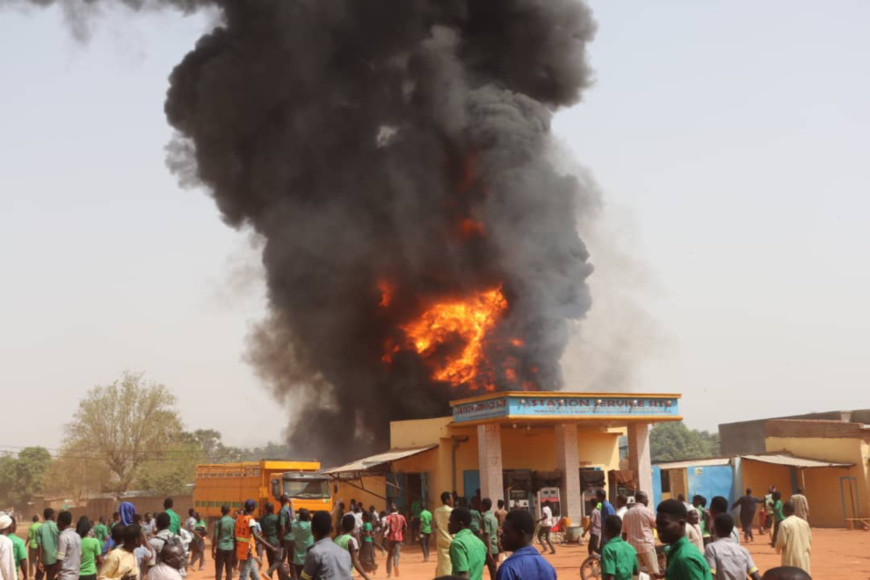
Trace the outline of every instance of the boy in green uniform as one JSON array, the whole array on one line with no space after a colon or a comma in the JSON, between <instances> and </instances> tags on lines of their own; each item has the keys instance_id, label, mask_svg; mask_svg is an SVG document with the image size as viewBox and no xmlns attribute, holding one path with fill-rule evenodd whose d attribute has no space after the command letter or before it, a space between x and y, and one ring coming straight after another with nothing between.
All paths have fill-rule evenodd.
<instances>
[{"instance_id":1,"label":"boy in green uniform","mask_svg":"<svg viewBox=\"0 0 870 580\"><path fill-rule=\"evenodd\" d=\"M341 524L342 534L336 537L334 541L336 545L348 551L351 557L352 565L355 570L361 575L364 580L371 580L360 560L360 547L359 543L353 534L356 524L356 520L353 514L351 513L343 515Z\"/></svg>"},{"instance_id":2,"label":"boy in green uniform","mask_svg":"<svg viewBox=\"0 0 870 580\"><path fill-rule=\"evenodd\" d=\"M481 505L484 512L482 515L482 539L487 548L487 558L486 565L488 569L491 580L495 580L497 571L497 566L499 551L499 540L498 536L499 524L498 520L492 510L492 500L489 498L482 498Z\"/></svg>"},{"instance_id":3,"label":"boy in green uniform","mask_svg":"<svg viewBox=\"0 0 870 580\"><path fill-rule=\"evenodd\" d=\"M109 534L109 530L105 524L105 516L100 516L97 524L93 526L93 533L96 539L99 540L101 547L103 546L108 538Z\"/></svg>"},{"instance_id":4,"label":"boy in green uniform","mask_svg":"<svg viewBox=\"0 0 870 580\"><path fill-rule=\"evenodd\" d=\"M216 522L212 545L212 556L215 563L215 576L216 580L221 580L222 576L222 570L226 569L226 580L232 580L232 572L235 561L235 519L230 516L230 507L227 503L221 506L222 518Z\"/></svg>"},{"instance_id":5,"label":"boy in green uniform","mask_svg":"<svg viewBox=\"0 0 870 580\"><path fill-rule=\"evenodd\" d=\"M35 578L37 567L38 543L37 544L36 534L41 524L37 515L33 515L32 522L28 530L28 543L27 541L29 564L29 575L31 578Z\"/></svg>"},{"instance_id":6,"label":"boy in green uniform","mask_svg":"<svg viewBox=\"0 0 870 580\"><path fill-rule=\"evenodd\" d=\"M450 559L452 566L452 574L472 580L482 580L484 567L487 559L487 549L483 542L471 531L472 517L468 509L460 507L454 509L450 514L448 530L454 536L449 548Z\"/></svg>"},{"instance_id":7,"label":"boy in green uniform","mask_svg":"<svg viewBox=\"0 0 870 580\"><path fill-rule=\"evenodd\" d=\"M179 515L172 509L174 506L174 499L168 496L164 501L164 511L170 516L170 524L169 529L172 534L179 535L181 528L181 520Z\"/></svg>"},{"instance_id":8,"label":"boy in green uniform","mask_svg":"<svg viewBox=\"0 0 870 580\"><path fill-rule=\"evenodd\" d=\"M604 580L630 580L640 573L636 550L629 544L622 539L622 519L618 516L612 515L605 518L603 527L604 545L601 554L601 569Z\"/></svg>"},{"instance_id":9,"label":"boy in green uniform","mask_svg":"<svg viewBox=\"0 0 870 580\"><path fill-rule=\"evenodd\" d=\"M431 525L433 516L431 512L424 506L421 510L419 515L420 527L420 542L423 555L423 562L426 563L429 559L429 543L432 531Z\"/></svg>"},{"instance_id":10,"label":"boy in green uniform","mask_svg":"<svg viewBox=\"0 0 870 580\"><path fill-rule=\"evenodd\" d=\"M54 520L55 516L55 511L51 508L44 509L44 522L37 532L36 536L38 545L38 569L37 578L41 580L41 574L44 573L46 580L55 580L59 567L57 556L59 530Z\"/></svg>"},{"instance_id":11,"label":"boy in green uniform","mask_svg":"<svg viewBox=\"0 0 870 580\"><path fill-rule=\"evenodd\" d=\"M708 565L698 548L691 543L686 536L687 509L684 503L677 500L670 499L662 502L658 507L656 521L656 526L660 540L670 546L667 555L667 568L665 577L669 580L712 580L712 576Z\"/></svg>"},{"instance_id":12,"label":"boy in green uniform","mask_svg":"<svg viewBox=\"0 0 870 580\"><path fill-rule=\"evenodd\" d=\"M270 550L265 550L269 567L265 575L271 578L273 572L281 562L283 554L282 542L279 538L279 518L274 512L274 504L268 501L265 505L265 514L259 521L263 537L271 545L279 548L277 552Z\"/></svg>"},{"instance_id":13,"label":"boy in green uniform","mask_svg":"<svg viewBox=\"0 0 870 580\"><path fill-rule=\"evenodd\" d=\"M96 537L92 537L88 534L91 530L89 521L83 517L77 525L76 532L81 538L81 556L79 576L79 580L96 580L98 567L102 562L102 542Z\"/></svg>"},{"instance_id":14,"label":"boy in green uniform","mask_svg":"<svg viewBox=\"0 0 870 580\"><path fill-rule=\"evenodd\" d=\"M23 580L27 580L27 548L24 540L16 535L16 522L15 518L10 516L10 524L2 533L7 534L13 545L13 557L16 574L16 578Z\"/></svg>"},{"instance_id":15,"label":"boy in green uniform","mask_svg":"<svg viewBox=\"0 0 870 580\"><path fill-rule=\"evenodd\" d=\"M293 556L294 574L294 578L299 578L304 568L306 555L309 548L314 545L314 539L311 524L311 516L309 510L302 508L298 511L298 516L292 524L294 552Z\"/></svg>"}]
</instances>

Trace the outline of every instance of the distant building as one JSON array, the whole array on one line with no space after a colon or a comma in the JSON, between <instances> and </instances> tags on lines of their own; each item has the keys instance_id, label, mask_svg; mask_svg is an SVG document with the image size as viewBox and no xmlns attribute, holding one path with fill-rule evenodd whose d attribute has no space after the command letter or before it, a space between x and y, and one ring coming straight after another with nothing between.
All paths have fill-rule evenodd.
<instances>
[{"instance_id":1,"label":"distant building","mask_svg":"<svg viewBox=\"0 0 870 580\"><path fill-rule=\"evenodd\" d=\"M755 495L763 495L770 484L776 485L786 500L797 487L803 487L811 505L810 521L813 525L827 527L852 527L856 520L870 521L870 473L867 466L870 453L870 410L829 412L724 424L718 426L722 453L734 472L733 497L747 487L752 487ZM703 474L703 466L688 465L687 470ZM683 483L677 477L676 487Z\"/></svg>"}]
</instances>

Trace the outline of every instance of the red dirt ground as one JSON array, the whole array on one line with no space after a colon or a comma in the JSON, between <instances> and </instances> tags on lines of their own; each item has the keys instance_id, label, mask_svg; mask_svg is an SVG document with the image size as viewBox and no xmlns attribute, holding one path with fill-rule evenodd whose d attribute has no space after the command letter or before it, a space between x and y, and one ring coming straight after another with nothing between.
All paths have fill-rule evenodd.
<instances>
[{"instance_id":1,"label":"red dirt ground","mask_svg":"<svg viewBox=\"0 0 870 580\"><path fill-rule=\"evenodd\" d=\"M870 532L827 529L814 529L813 534L813 552L812 563L814 580L870 580ZM568 545L557 547L557 555L545 557L555 566L559 579L580 579L579 566L587 554L587 546ZM406 580L433 580L435 563L423 564L420 549L415 546L403 546L399 578ZM743 544L750 550L756 563L762 571L779 565L780 560L772 548L759 540L752 544ZM207 555L206 569L202 572L192 572L187 576L193 580L214 580L214 571L212 559ZM386 578L383 556L378 555L379 571L374 577L380 579Z\"/></svg>"}]
</instances>

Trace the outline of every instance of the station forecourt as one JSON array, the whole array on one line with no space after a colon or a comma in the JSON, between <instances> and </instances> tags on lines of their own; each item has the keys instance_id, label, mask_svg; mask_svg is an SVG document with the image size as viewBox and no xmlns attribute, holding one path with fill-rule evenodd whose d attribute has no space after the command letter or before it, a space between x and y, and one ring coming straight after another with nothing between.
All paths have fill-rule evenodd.
<instances>
[{"instance_id":1,"label":"station forecourt","mask_svg":"<svg viewBox=\"0 0 870 580\"><path fill-rule=\"evenodd\" d=\"M439 506L441 492L456 492L470 501L477 493L494 501L504 498L509 508L522 507L539 514L542 503L550 503L555 516L566 517L578 524L585 514L584 501L598 486L608 490L610 494L653 490L653 473L650 458L649 435L653 423L682 420L679 410L680 395L570 392L497 392L450 402L452 416L390 422L390 450L323 471L336 482L338 498L348 501L353 497L367 505L383 506L389 500L405 513L417 501L431 508Z\"/></svg>"}]
</instances>

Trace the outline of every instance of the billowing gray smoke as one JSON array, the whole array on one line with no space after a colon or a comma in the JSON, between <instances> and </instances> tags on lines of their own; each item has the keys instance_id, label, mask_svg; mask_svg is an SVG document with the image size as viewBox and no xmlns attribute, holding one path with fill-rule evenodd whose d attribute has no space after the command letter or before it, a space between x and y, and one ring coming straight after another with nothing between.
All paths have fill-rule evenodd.
<instances>
[{"instance_id":1,"label":"billowing gray smoke","mask_svg":"<svg viewBox=\"0 0 870 580\"><path fill-rule=\"evenodd\" d=\"M171 74L165 110L179 137L169 146L169 164L185 180L194 179L209 187L227 225L253 229L263 238L270 313L251 338L249 357L276 395L300 407L290 438L297 449L333 462L387 445L389 421L446 414L447 401L488 388L556 390L562 386L559 362L567 342L567 320L581 318L591 306L586 281L592 269L576 228L578 183L558 173L547 158L552 112L576 101L591 79L584 52L596 29L587 6L573 0L167 0L164 4L187 10L213 4L223 11L223 23L204 36ZM401 328L435 304L463 300L500 287L508 306L485 337L475 379L458 385L436 379L433 370L461 354L468 341L457 333L420 354Z\"/></svg>"}]
</instances>

